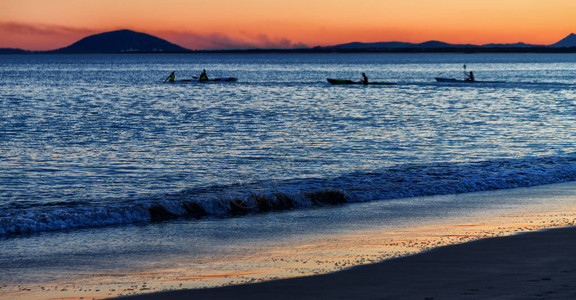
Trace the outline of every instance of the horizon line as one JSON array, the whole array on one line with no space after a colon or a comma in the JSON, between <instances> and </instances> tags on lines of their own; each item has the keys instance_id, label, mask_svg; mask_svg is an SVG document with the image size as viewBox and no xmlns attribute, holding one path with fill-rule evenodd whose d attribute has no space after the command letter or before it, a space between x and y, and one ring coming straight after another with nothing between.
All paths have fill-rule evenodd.
<instances>
[{"instance_id":1,"label":"horizon line","mask_svg":"<svg viewBox=\"0 0 576 300\"><path fill-rule=\"evenodd\" d=\"M535 48L550 47L559 43L570 37L576 38L576 34L571 33L555 43L547 45L543 44L533 44L522 42L523 41L508 43L497 43L473 44L469 43L459 44L455 44L434 39L423 41L425 42L407 42L396 40L386 41L370 42L354 41L331 45L325 45L309 46L301 44L286 47L262 46L251 46L212 48L191 49L169 40L150 33L125 28L101 32L96 33L85 36L66 46L48 50L30 50L12 47L2 47L1 50L11 50L35 53L52 52L67 48L87 38L103 34L124 31L128 31L136 33L145 34L165 41L175 45L191 52L208 52L243 51L254 51L252 50L265 51L292 50L321 49L350 46L355 44L368 46L378 44L402 44L410 49L415 49L409 46L419 46L433 43L444 44L443 48L456 48L464 50L467 48L488 48L492 47L499 48ZM395 46L393 50L403 50L402 46ZM567 47L556 47L560 49L565 48L574 48L575 46ZM340 49L339 50L362 50L360 49ZM432 48L416 48L423 50ZM371 50L368 48L363 48L363 50ZM517 47L514 45L522 45ZM387 47L389 50L391 47Z\"/></svg>"}]
</instances>

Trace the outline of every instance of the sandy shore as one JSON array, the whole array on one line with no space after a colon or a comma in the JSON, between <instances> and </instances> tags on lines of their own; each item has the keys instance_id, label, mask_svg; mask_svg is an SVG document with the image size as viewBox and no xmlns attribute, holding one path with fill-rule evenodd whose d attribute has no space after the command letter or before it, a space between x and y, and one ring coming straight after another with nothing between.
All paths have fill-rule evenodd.
<instances>
[{"instance_id":1,"label":"sandy shore","mask_svg":"<svg viewBox=\"0 0 576 300\"><path fill-rule=\"evenodd\" d=\"M2 241L0 260L0 299L20 300L87 299L101 299L131 295L139 296L125 299L217 299L267 298L416 299L576 299L576 265L572 256L576 238L576 229L549 230L553 228L576 228L575 182L529 188L381 201L310 210L299 210L240 218L152 224L148 226L111 227L85 231L57 232Z\"/></svg>"},{"instance_id":2,"label":"sandy shore","mask_svg":"<svg viewBox=\"0 0 576 300\"><path fill-rule=\"evenodd\" d=\"M385 261L380 263L355 267L342 271L323 275L209 289L183 290L164 292L117 298L124 299L276 299L576 299L576 227L569 227L522 234L506 237L485 239L463 244L438 248L421 254Z\"/></svg>"}]
</instances>

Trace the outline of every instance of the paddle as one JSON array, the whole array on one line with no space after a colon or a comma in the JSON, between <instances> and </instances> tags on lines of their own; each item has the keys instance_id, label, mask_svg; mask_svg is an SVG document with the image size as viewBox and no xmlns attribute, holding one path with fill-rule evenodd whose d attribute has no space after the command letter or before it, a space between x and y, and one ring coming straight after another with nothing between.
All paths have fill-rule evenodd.
<instances>
[{"instance_id":1,"label":"paddle","mask_svg":"<svg viewBox=\"0 0 576 300\"><path fill-rule=\"evenodd\" d=\"M169 80L172 75L171 73L164 81L164 83ZM172 73L174 73L173 71Z\"/></svg>"}]
</instances>

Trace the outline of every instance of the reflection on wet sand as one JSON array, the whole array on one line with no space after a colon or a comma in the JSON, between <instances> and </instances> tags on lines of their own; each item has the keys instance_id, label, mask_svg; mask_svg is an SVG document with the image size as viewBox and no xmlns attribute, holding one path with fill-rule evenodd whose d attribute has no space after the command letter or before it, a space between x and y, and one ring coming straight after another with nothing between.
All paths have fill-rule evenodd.
<instances>
[{"instance_id":1,"label":"reflection on wet sand","mask_svg":"<svg viewBox=\"0 0 576 300\"><path fill-rule=\"evenodd\" d=\"M100 274L80 279L73 282L60 282L56 284L34 285L2 286L1 295L15 299L97 299L125 295L180 289L189 289L251 283L283 278L307 276L332 272L355 266L413 254L447 245L464 243L478 239L511 235L519 233L554 227L574 226L576 222L576 214L558 212L556 213L497 217L470 224L425 225L401 230L384 232L374 229L335 235L325 235L299 242L258 245L258 252L247 251L241 255L222 257L182 257L177 261L155 265L150 270L126 274ZM563 211L575 211L573 207L566 207Z\"/></svg>"}]
</instances>

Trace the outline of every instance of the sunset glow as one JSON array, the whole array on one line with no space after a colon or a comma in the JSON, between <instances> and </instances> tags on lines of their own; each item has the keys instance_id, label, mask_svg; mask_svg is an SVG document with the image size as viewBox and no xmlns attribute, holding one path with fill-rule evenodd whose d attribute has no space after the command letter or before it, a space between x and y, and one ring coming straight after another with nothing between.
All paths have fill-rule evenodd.
<instances>
[{"instance_id":1,"label":"sunset glow","mask_svg":"<svg viewBox=\"0 0 576 300\"><path fill-rule=\"evenodd\" d=\"M447 0L364 0L360 1L338 0L294 0L290 1L244 0L197 1L181 0L156 1L152 0L85 0L81 1L63 0L2 0L0 4L0 48L18 48L30 50L46 50L64 47L88 35L118 29L129 29L158 36L190 49L254 47L267 47L324 46L358 41L363 42L395 41L416 42L438 40L450 43L469 43L474 44L523 42L533 44L552 44L576 30L576 20L573 13L576 9L576 2L572 0L495 0L473 1Z\"/></svg>"}]
</instances>

